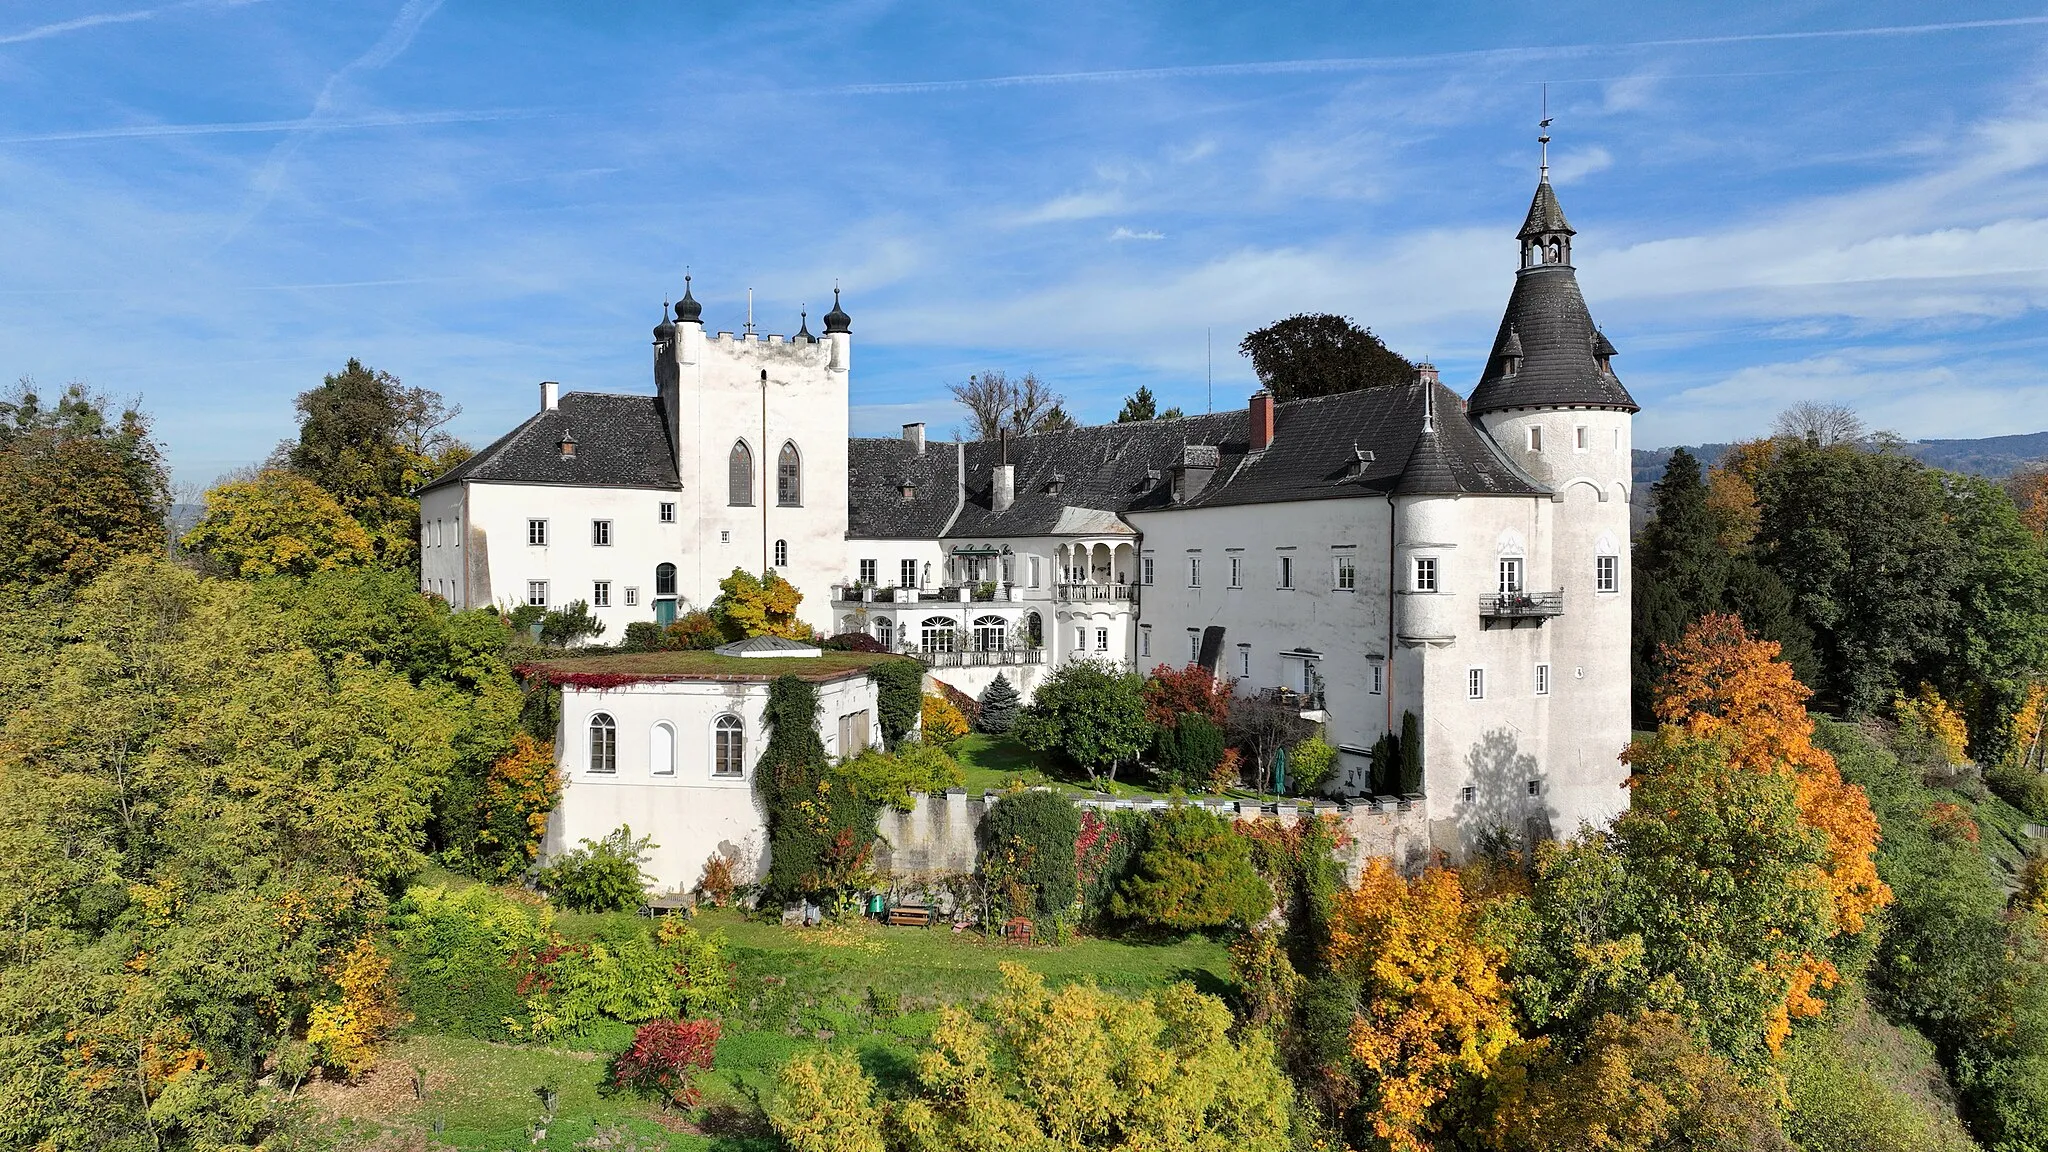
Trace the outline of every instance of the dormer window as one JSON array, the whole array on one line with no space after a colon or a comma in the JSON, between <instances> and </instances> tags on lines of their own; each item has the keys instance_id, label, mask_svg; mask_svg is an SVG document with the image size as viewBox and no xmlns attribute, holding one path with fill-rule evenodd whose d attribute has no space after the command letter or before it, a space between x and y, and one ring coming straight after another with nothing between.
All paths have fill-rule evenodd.
<instances>
[{"instance_id":1,"label":"dormer window","mask_svg":"<svg viewBox=\"0 0 2048 1152\"><path fill-rule=\"evenodd\" d=\"M571 435L565 434L559 442L560 459L565 460L574 460L576 453L576 442Z\"/></svg>"}]
</instances>

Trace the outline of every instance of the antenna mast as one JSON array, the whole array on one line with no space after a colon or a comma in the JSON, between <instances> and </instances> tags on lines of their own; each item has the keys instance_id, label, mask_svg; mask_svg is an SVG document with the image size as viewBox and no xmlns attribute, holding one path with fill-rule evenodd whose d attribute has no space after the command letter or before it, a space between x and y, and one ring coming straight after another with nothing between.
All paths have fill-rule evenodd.
<instances>
[{"instance_id":1,"label":"antenna mast","mask_svg":"<svg viewBox=\"0 0 2048 1152\"><path fill-rule=\"evenodd\" d=\"M754 335L755 329L753 314L753 290L750 286L747 290L748 297L747 316L744 327L744 335Z\"/></svg>"},{"instance_id":2,"label":"antenna mast","mask_svg":"<svg viewBox=\"0 0 2048 1152\"><path fill-rule=\"evenodd\" d=\"M1205 327L1205 351L1207 359L1207 412L1213 413L1213 327Z\"/></svg>"}]
</instances>

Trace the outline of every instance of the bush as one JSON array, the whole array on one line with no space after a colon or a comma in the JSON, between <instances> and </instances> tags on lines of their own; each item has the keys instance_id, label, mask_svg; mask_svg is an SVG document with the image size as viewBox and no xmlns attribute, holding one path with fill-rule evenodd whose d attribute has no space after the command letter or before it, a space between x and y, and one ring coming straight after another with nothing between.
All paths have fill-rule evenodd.
<instances>
[{"instance_id":1,"label":"bush","mask_svg":"<svg viewBox=\"0 0 2048 1152\"><path fill-rule=\"evenodd\" d=\"M1098 923L1108 918L1110 902L1115 891L1129 878L1136 859L1145 846L1149 821L1145 814L1128 810L1111 810L1107 813L1091 808L1081 811L1075 852L1080 896L1085 918Z\"/></svg>"},{"instance_id":2,"label":"bush","mask_svg":"<svg viewBox=\"0 0 2048 1152\"><path fill-rule=\"evenodd\" d=\"M511 749L492 764L477 800L477 826L474 838L475 870L480 877L497 882L508 881L528 871L537 857L549 814L558 806L562 786L555 766L553 743L535 740L525 732L514 733Z\"/></svg>"},{"instance_id":3,"label":"bush","mask_svg":"<svg viewBox=\"0 0 2048 1152\"><path fill-rule=\"evenodd\" d=\"M665 650L710 650L725 642L725 637L716 619L707 611L693 610L683 614L664 628L660 647Z\"/></svg>"},{"instance_id":4,"label":"bush","mask_svg":"<svg viewBox=\"0 0 2048 1152\"><path fill-rule=\"evenodd\" d=\"M660 650L663 646L664 629L658 624L651 621L633 621L626 626L620 647L620 651L633 652L650 652Z\"/></svg>"},{"instance_id":5,"label":"bush","mask_svg":"<svg viewBox=\"0 0 2048 1152\"><path fill-rule=\"evenodd\" d=\"M639 1026L629 1049L615 1057L611 1071L613 1086L659 1098L665 1106L691 1107L697 1103L700 1094L694 1080L699 1070L711 1068L720 1032L719 1022L709 1020L659 1020Z\"/></svg>"},{"instance_id":6,"label":"bush","mask_svg":"<svg viewBox=\"0 0 2048 1152\"><path fill-rule=\"evenodd\" d=\"M1158 769L1161 782L1167 786L1185 789L1201 789L1211 779L1223 757L1225 742L1223 731L1205 715L1200 713L1184 713L1157 730Z\"/></svg>"},{"instance_id":7,"label":"bush","mask_svg":"<svg viewBox=\"0 0 2048 1152\"><path fill-rule=\"evenodd\" d=\"M560 609L549 611L542 617L542 643L555 646L568 646L586 638L594 638L603 634L606 626L596 618L585 601L576 600Z\"/></svg>"},{"instance_id":8,"label":"bush","mask_svg":"<svg viewBox=\"0 0 2048 1152\"><path fill-rule=\"evenodd\" d=\"M560 904L573 910L592 912L619 911L637 908L644 898L645 878L641 866L652 843L650 838L633 839L629 827L623 825L599 841L583 840L578 848L564 854L534 873L534 883Z\"/></svg>"},{"instance_id":9,"label":"bush","mask_svg":"<svg viewBox=\"0 0 2048 1152\"><path fill-rule=\"evenodd\" d=\"M1312 736L1293 747L1288 758L1288 785L1291 794L1301 796L1310 795L1323 785L1333 773L1337 754L1336 748L1318 736Z\"/></svg>"},{"instance_id":10,"label":"bush","mask_svg":"<svg viewBox=\"0 0 2048 1152\"><path fill-rule=\"evenodd\" d=\"M831 650L871 653L882 653L888 651L877 638L862 632L850 632L834 635L821 642L821 647Z\"/></svg>"},{"instance_id":11,"label":"bush","mask_svg":"<svg viewBox=\"0 0 2048 1152\"><path fill-rule=\"evenodd\" d=\"M985 887L999 894L1010 914L1049 918L1069 911L1077 896L1076 846L1081 820L1074 804L1062 794L1036 789L1007 796L997 801L986 813L977 829L980 869Z\"/></svg>"},{"instance_id":12,"label":"bush","mask_svg":"<svg viewBox=\"0 0 2048 1152\"><path fill-rule=\"evenodd\" d=\"M868 863L876 833L875 804L861 795L847 778L831 771L817 728L818 703L816 686L787 674L771 683L765 718L769 728L769 740L755 773L755 787L767 817L770 846L770 871L763 888L767 899L778 902L811 897L832 897L861 886L868 878Z\"/></svg>"},{"instance_id":13,"label":"bush","mask_svg":"<svg viewBox=\"0 0 2048 1152\"><path fill-rule=\"evenodd\" d=\"M1273 893L1252 863L1250 844L1221 816L1195 805L1178 805L1153 816L1143 851L1137 856L1133 874L1110 901L1112 914L1134 923L1180 931L1213 929L1232 924L1249 926L1265 918L1274 906Z\"/></svg>"},{"instance_id":14,"label":"bush","mask_svg":"<svg viewBox=\"0 0 2048 1152\"><path fill-rule=\"evenodd\" d=\"M531 907L489 887L473 886L454 891L438 886L422 886L409 889L390 909L391 937L409 1009L422 1029L495 1041L524 1029L528 1016L516 958L538 954L550 939L547 909Z\"/></svg>"},{"instance_id":15,"label":"bush","mask_svg":"<svg viewBox=\"0 0 2048 1152\"><path fill-rule=\"evenodd\" d=\"M1156 725L1169 725L1179 716L1197 712L1220 727L1228 721L1234 681L1215 677L1206 667L1192 663L1179 670L1162 663L1144 680L1141 690L1149 721Z\"/></svg>"},{"instance_id":16,"label":"bush","mask_svg":"<svg viewBox=\"0 0 2048 1152\"><path fill-rule=\"evenodd\" d=\"M608 923L594 939L572 942L556 937L531 959L522 980L532 1021L530 1035L546 1041L584 1032L601 1017L632 1023L668 1018L713 1016L730 1010L734 1002L734 986L722 935L700 933L680 918L667 918L651 936L644 922Z\"/></svg>"},{"instance_id":17,"label":"bush","mask_svg":"<svg viewBox=\"0 0 2048 1152\"><path fill-rule=\"evenodd\" d=\"M714 852L705 860L695 891L706 903L714 907L731 906L734 902L737 894L736 865L734 858L721 852Z\"/></svg>"},{"instance_id":18,"label":"bush","mask_svg":"<svg viewBox=\"0 0 2048 1152\"><path fill-rule=\"evenodd\" d=\"M870 678L876 685L878 720L886 741L892 746L904 738L916 725L921 712L924 669L916 662L907 658L880 663L868 669Z\"/></svg>"},{"instance_id":19,"label":"bush","mask_svg":"<svg viewBox=\"0 0 2048 1152\"><path fill-rule=\"evenodd\" d=\"M1042 683L1013 729L1017 738L1026 747L1039 752L1057 752L1075 762L1093 776L1106 767L1113 777L1117 763L1136 757L1152 744L1152 730L1140 692L1141 679L1108 662L1075 659L1054 670Z\"/></svg>"},{"instance_id":20,"label":"bush","mask_svg":"<svg viewBox=\"0 0 2048 1152\"><path fill-rule=\"evenodd\" d=\"M834 767L831 771L835 777L844 781L864 800L875 805L888 805L905 812L912 811L917 793L942 793L948 789L965 786L965 775L958 762L942 748L915 741L902 743L894 753L871 747L856 757Z\"/></svg>"},{"instance_id":21,"label":"bush","mask_svg":"<svg viewBox=\"0 0 2048 1152\"><path fill-rule=\"evenodd\" d=\"M1015 722L1020 704L1020 695L1004 674L999 673L980 697L974 727L985 734L999 735L1008 732Z\"/></svg>"},{"instance_id":22,"label":"bush","mask_svg":"<svg viewBox=\"0 0 2048 1152\"><path fill-rule=\"evenodd\" d=\"M920 729L924 742L943 748L948 747L966 735L969 728L968 721L961 711L941 694L928 693L923 696Z\"/></svg>"}]
</instances>

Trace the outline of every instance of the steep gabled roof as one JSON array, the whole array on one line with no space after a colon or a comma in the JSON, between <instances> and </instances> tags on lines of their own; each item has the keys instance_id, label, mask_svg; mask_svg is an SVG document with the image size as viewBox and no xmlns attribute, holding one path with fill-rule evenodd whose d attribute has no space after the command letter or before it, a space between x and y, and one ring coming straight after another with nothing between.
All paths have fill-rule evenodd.
<instances>
[{"instance_id":1,"label":"steep gabled roof","mask_svg":"<svg viewBox=\"0 0 2048 1152\"><path fill-rule=\"evenodd\" d=\"M578 392L561 396L558 408L541 411L463 463L424 486L429 489L461 481L679 489L680 481L657 397ZM566 434L575 441L574 457L563 457L560 444Z\"/></svg>"},{"instance_id":2,"label":"steep gabled roof","mask_svg":"<svg viewBox=\"0 0 2048 1152\"><path fill-rule=\"evenodd\" d=\"M940 537L958 509L958 444L927 441L921 454L912 443L898 437L883 438L850 438L848 442L848 535L852 538L891 539L932 539ZM901 488L906 482L913 486L910 500L904 499Z\"/></svg>"},{"instance_id":3,"label":"steep gabled roof","mask_svg":"<svg viewBox=\"0 0 2048 1152\"><path fill-rule=\"evenodd\" d=\"M966 501L946 534L951 537L1030 536L1089 532L1083 525L1102 525L1103 517L1088 515L1089 510L1117 514L1141 507L1170 505L1170 469L1182 458L1186 445L1243 444L1248 418L1243 410L1181 418L1083 427L1011 439L1006 446L987 440L966 445ZM992 509L993 474L1005 451L1015 470L1014 502L999 513Z\"/></svg>"}]
</instances>

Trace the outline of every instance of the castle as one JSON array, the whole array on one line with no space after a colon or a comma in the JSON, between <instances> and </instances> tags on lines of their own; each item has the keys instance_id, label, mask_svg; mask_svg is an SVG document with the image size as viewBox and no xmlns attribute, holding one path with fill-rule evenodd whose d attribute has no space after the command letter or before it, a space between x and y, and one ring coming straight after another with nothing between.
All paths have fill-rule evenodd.
<instances>
[{"instance_id":1,"label":"castle","mask_svg":"<svg viewBox=\"0 0 2048 1152\"><path fill-rule=\"evenodd\" d=\"M1373 790L1369 751L1384 733L1409 727L1419 741L1428 842L1457 856L1488 833L1566 834L1625 809L1630 675L1629 507L1632 398L1611 367L1615 350L1589 316L1572 267L1573 235L1545 170L1518 236L1514 286L1476 387L1463 398L1425 364L1409 384L1282 403L1263 391L1238 410L965 444L929 442L920 423L889 439L847 436L853 326L836 293L821 336L708 333L691 289L653 331L654 395L571 392L543 383L537 414L422 491L422 586L458 607L587 604L614 638L633 620L666 621L711 601L732 569L777 570L804 593L801 616L822 634L858 631L925 659L934 677L976 694L1000 672L1029 694L1056 664L1102 658L1140 669L1196 662L1321 721L1341 756L1329 792L1354 797ZM565 712L562 769L569 783L624 781L615 764L599 773ZM677 773L679 784L716 771L708 762ZM684 749L715 745L682 733Z\"/></svg>"}]
</instances>

